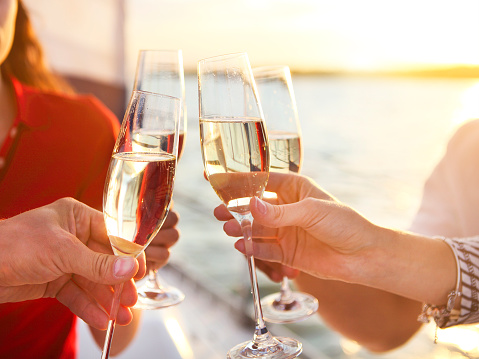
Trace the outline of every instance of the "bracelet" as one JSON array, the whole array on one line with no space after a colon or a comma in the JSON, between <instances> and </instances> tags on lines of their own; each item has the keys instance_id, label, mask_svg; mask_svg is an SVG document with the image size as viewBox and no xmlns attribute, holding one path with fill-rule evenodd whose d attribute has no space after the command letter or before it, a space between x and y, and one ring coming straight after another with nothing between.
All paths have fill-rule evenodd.
<instances>
[{"instance_id":1,"label":"bracelet","mask_svg":"<svg viewBox=\"0 0 479 359\"><path fill-rule=\"evenodd\" d=\"M456 287L448 295L447 301L446 305L438 306L424 303L421 314L418 316L417 320L423 323L428 323L432 317L436 324L434 342L437 343L437 333L438 327L443 327L451 319L458 319L460 312L459 310L454 310L456 299L462 295L459 289L461 281L461 272L460 263L456 253L453 248L444 237L434 237L445 242L450 248L454 255L456 263L457 269Z\"/></svg>"}]
</instances>

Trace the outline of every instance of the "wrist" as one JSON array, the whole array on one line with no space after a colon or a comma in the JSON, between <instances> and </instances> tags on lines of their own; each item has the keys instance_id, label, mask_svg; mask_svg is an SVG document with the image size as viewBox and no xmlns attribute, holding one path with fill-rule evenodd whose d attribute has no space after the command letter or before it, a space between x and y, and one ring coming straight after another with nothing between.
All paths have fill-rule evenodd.
<instances>
[{"instance_id":1,"label":"wrist","mask_svg":"<svg viewBox=\"0 0 479 359\"><path fill-rule=\"evenodd\" d=\"M389 274L384 274L384 264L390 262L390 258L388 252L389 243L394 243L395 232L389 229L378 226L370 223L370 227L362 227L357 233L359 246L356 244L354 252L344 253L342 262L339 266L338 279L351 283L377 288L381 288L381 283L385 281L389 278Z\"/></svg>"}]
</instances>

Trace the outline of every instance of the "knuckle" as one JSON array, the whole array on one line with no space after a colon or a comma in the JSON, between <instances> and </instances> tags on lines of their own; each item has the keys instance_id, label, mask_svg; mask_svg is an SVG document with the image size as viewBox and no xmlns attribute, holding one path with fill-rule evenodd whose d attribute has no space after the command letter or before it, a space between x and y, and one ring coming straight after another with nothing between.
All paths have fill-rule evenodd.
<instances>
[{"instance_id":1,"label":"knuckle","mask_svg":"<svg viewBox=\"0 0 479 359\"><path fill-rule=\"evenodd\" d=\"M170 253L170 252L167 248L161 247L157 247L155 248L147 248L146 252L147 260L153 262L163 262L169 259Z\"/></svg>"},{"instance_id":2,"label":"knuckle","mask_svg":"<svg viewBox=\"0 0 479 359\"><path fill-rule=\"evenodd\" d=\"M159 253L159 254L158 258L162 261L167 261L169 259L170 255L170 251L168 249L164 249L164 247Z\"/></svg>"},{"instance_id":3,"label":"knuckle","mask_svg":"<svg viewBox=\"0 0 479 359\"><path fill-rule=\"evenodd\" d=\"M92 267L91 268L91 273L93 277L98 278L103 278L105 274L105 273L109 273L109 257L105 254L99 254L94 257L94 258L91 263Z\"/></svg>"},{"instance_id":4,"label":"knuckle","mask_svg":"<svg viewBox=\"0 0 479 359\"><path fill-rule=\"evenodd\" d=\"M276 222L281 223L283 218L284 218L285 212L285 208L282 206L273 206L273 215Z\"/></svg>"}]
</instances>

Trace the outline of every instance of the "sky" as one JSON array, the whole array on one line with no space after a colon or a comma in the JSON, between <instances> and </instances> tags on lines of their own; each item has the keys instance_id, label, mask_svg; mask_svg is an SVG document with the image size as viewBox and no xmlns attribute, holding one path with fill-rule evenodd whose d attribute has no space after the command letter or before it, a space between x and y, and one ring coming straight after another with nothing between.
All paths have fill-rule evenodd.
<instances>
[{"instance_id":1,"label":"sky","mask_svg":"<svg viewBox=\"0 0 479 359\"><path fill-rule=\"evenodd\" d=\"M247 0L129 0L127 4L128 27L127 38L128 48L134 63L137 50L144 48L179 48L183 50L186 70L194 70L199 59L220 54L246 51L254 65L286 64L296 71L368 70L465 64L470 65L479 65L479 0Z\"/></svg>"},{"instance_id":2,"label":"sky","mask_svg":"<svg viewBox=\"0 0 479 359\"><path fill-rule=\"evenodd\" d=\"M434 66L479 65L479 0L83 0L24 0L30 9L33 20L53 67L64 73L82 72L89 77L107 81L123 80L122 76L134 73L139 49L183 49L185 71L194 73L199 59L217 55L236 52L247 52L252 66L273 65L289 65L293 71L313 72L334 71L372 71ZM126 54L124 63L119 58L122 53Z\"/></svg>"}]
</instances>

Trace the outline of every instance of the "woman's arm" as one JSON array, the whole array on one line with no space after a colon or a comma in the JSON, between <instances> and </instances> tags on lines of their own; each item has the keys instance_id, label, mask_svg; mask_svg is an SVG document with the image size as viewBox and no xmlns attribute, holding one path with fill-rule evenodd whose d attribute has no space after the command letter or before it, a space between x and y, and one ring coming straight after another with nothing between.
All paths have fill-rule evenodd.
<instances>
[{"instance_id":1,"label":"woman's arm","mask_svg":"<svg viewBox=\"0 0 479 359\"><path fill-rule=\"evenodd\" d=\"M259 259L278 262L322 279L338 280L349 283L363 285L383 290L415 300L438 304L445 304L449 292L456 287L456 264L454 255L450 247L443 240L406 232L376 226L350 208L331 198L327 200L310 197L291 204L275 206L253 197L250 207L256 223L269 228L272 233L276 231L276 241L269 239L259 239L255 241L254 254ZM244 242L241 238L236 244L236 248L245 253ZM276 177L283 183L290 179ZM230 220L225 226L236 224ZM303 181L298 175L294 180Z\"/></svg>"},{"instance_id":2,"label":"woman's arm","mask_svg":"<svg viewBox=\"0 0 479 359\"><path fill-rule=\"evenodd\" d=\"M324 280L302 273L294 280L299 290L309 293L319 299L318 313L330 328L350 339L356 341L369 350L376 352L382 352L394 349L404 344L421 328L422 324L416 320L422 308L422 303L384 291L368 287L331 280Z\"/></svg>"},{"instance_id":3,"label":"woman's arm","mask_svg":"<svg viewBox=\"0 0 479 359\"><path fill-rule=\"evenodd\" d=\"M446 303L448 294L456 286L456 265L453 253L444 241L414 234L380 227L375 225L350 208L339 202L305 177L271 173L268 189L278 193L280 206L267 204L253 198L250 209L255 219L256 233L254 252L255 257L266 261L280 263L309 274L298 277L299 288L316 295L320 302L319 312L330 326L374 351L382 351L394 348L406 341L419 329L420 325L417 320L423 302L441 305ZM228 235L241 236L240 228L234 220L230 220L223 226ZM218 219L227 221L230 217L223 206L214 211ZM244 244L242 239L236 243L236 248L244 253Z\"/></svg>"}]
</instances>

